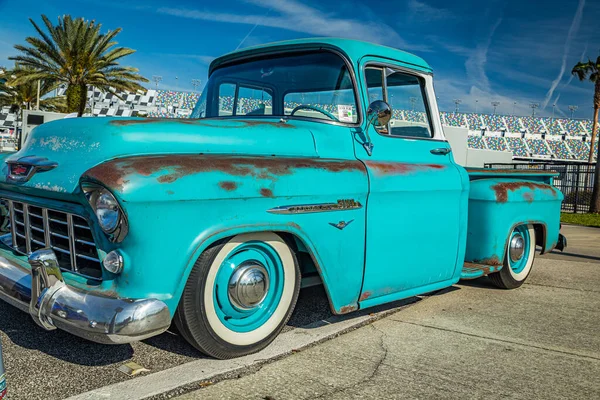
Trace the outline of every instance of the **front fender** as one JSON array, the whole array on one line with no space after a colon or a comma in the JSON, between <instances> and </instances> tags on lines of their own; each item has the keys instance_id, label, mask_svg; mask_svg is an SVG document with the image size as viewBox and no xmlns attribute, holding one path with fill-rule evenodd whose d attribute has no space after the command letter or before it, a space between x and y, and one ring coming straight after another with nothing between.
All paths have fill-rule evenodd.
<instances>
[{"instance_id":1,"label":"front fender","mask_svg":"<svg viewBox=\"0 0 600 400\"><path fill-rule=\"evenodd\" d=\"M365 209L368 182L364 165L356 160L285 158L186 155L144 156L109 161L88 171L82 179L100 183L111 189L119 199L128 216L130 232L120 245L124 254L125 266L116 286L123 297L135 298L151 296L165 302L173 314L190 272L199 255L210 245L221 239L243 233L262 231L276 231L287 232L299 238L311 253L326 288L334 313L344 313L356 308L363 276L364 259ZM360 208L323 212L291 214L269 213L270 209L286 206L332 203L349 198L361 204ZM341 221L352 221L343 230L333 226Z\"/></svg>"},{"instance_id":2,"label":"front fender","mask_svg":"<svg viewBox=\"0 0 600 400\"><path fill-rule=\"evenodd\" d=\"M562 193L551 185L539 181L507 179L481 179L472 181L469 197L469 218L465 261L469 262L495 266L502 265L505 255L509 233L519 224L532 224L537 227L538 243L542 248L542 252L548 252L557 245L560 222L560 210L563 197Z\"/></svg>"}]
</instances>

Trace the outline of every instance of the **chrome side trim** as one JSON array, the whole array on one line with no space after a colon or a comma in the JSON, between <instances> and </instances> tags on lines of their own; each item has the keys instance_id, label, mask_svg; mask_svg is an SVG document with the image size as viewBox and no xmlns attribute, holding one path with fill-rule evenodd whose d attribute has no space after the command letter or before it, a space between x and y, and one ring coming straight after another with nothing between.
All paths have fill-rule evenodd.
<instances>
[{"instance_id":1,"label":"chrome side trim","mask_svg":"<svg viewBox=\"0 0 600 400\"><path fill-rule=\"evenodd\" d=\"M353 200L338 200L337 203L322 203L302 205L294 205L277 207L267 210L267 212L275 214L298 214L322 212L341 211L358 209L362 208L362 204L360 202Z\"/></svg>"}]
</instances>

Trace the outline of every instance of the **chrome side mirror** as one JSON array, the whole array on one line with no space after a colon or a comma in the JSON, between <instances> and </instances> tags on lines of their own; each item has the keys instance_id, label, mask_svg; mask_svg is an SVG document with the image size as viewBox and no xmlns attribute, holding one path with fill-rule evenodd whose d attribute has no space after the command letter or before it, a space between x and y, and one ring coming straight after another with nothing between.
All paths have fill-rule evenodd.
<instances>
[{"instance_id":1,"label":"chrome side mirror","mask_svg":"<svg viewBox=\"0 0 600 400\"><path fill-rule=\"evenodd\" d=\"M369 105L367 112L367 117L370 123L375 126L386 126L389 122L392 116L392 111L390 105L384 101L380 100L376 100Z\"/></svg>"},{"instance_id":2,"label":"chrome side mirror","mask_svg":"<svg viewBox=\"0 0 600 400\"><path fill-rule=\"evenodd\" d=\"M376 100L370 104L367 110L367 117L368 124L365 131L365 136L366 140L363 144L363 146L368 155L371 157L374 145L371 141L368 131L372 124L377 130L377 127L387 127L388 124L392 116L392 111L390 105L384 101L380 100Z\"/></svg>"}]
</instances>

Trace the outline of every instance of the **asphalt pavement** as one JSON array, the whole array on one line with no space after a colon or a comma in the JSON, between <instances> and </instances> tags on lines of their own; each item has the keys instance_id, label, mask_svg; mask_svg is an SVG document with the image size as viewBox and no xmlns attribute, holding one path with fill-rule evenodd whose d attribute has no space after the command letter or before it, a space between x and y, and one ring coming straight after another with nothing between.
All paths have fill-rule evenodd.
<instances>
[{"instance_id":1,"label":"asphalt pavement","mask_svg":"<svg viewBox=\"0 0 600 400\"><path fill-rule=\"evenodd\" d=\"M132 345L108 346L91 343L60 331L46 332L37 327L26 314L0 302L0 328L11 399L58 399L86 392L93 394L80 398L130 398L151 382L168 382L171 388L187 374L189 381L195 380L194 369L200 368L207 378L156 398L185 392L186 398L252 398L256 399L378 397L502 397L591 397L600 397L598 366L600 344L597 325L600 307L600 229L564 226L563 231L570 241L565 255L551 253L537 258L529 283L515 291L499 291L488 285L485 279L458 285L423 300L391 305L380 321L325 342L320 341L364 323L375 309L341 319L332 318L322 287L303 289L298 306L282 337L308 348L286 357L290 350L275 351L277 343L244 364L240 363L234 368L215 360L205 359L173 331ZM117 370L130 360L150 370L133 378Z\"/></svg>"}]
</instances>

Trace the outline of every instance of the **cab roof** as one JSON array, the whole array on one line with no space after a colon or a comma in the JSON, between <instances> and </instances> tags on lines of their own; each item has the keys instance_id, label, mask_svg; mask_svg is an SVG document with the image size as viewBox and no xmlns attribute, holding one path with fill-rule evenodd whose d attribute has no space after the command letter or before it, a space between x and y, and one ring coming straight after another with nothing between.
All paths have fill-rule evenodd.
<instances>
[{"instance_id":1,"label":"cab roof","mask_svg":"<svg viewBox=\"0 0 600 400\"><path fill-rule=\"evenodd\" d=\"M393 48L368 42L350 39L336 38L308 38L306 39L301 39L269 43L261 45L249 47L226 54L212 61L209 68L209 76L216 69L221 66L237 59L252 56L279 52L289 50L312 50L322 48L336 49L346 55L354 66L355 66L362 57L373 56L395 60L421 71L432 72L431 68L422 58L407 52Z\"/></svg>"}]
</instances>

